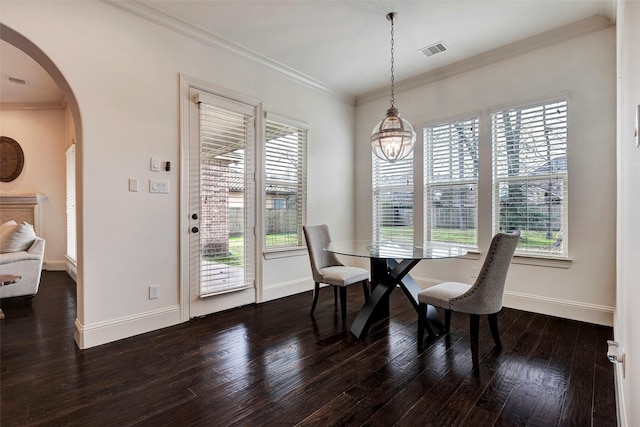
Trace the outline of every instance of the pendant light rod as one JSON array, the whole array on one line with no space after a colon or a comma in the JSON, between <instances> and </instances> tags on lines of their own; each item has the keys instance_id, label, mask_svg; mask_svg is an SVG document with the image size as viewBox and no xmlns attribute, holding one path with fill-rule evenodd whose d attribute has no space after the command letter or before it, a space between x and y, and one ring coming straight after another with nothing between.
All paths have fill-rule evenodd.
<instances>
[{"instance_id":1,"label":"pendant light rod","mask_svg":"<svg viewBox=\"0 0 640 427\"><path fill-rule=\"evenodd\" d=\"M391 50L390 48L391 56L391 96L390 100L391 108L394 108L395 97L394 96L394 21L397 17L397 12L391 12L386 15L387 20L391 21Z\"/></svg>"}]
</instances>

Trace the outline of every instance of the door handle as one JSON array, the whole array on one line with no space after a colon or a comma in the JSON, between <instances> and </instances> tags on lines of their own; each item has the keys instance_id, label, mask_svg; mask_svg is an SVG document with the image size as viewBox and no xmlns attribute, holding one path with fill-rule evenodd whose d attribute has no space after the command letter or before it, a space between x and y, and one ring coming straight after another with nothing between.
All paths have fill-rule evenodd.
<instances>
[{"instance_id":1,"label":"door handle","mask_svg":"<svg viewBox=\"0 0 640 427\"><path fill-rule=\"evenodd\" d=\"M194 232L194 234L199 232L199 231L198 227L192 227L191 230L193 234Z\"/></svg>"}]
</instances>

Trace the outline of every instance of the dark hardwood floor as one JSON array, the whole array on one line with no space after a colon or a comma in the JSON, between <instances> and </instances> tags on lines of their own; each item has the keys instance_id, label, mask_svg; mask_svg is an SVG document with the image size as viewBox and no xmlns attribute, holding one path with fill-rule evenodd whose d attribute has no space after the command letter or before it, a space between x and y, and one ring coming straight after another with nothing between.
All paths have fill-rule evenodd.
<instances>
[{"instance_id":1,"label":"dark hardwood floor","mask_svg":"<svg viewBox=\"0 0 640 427\"><path fill-rule=\"evenodd\" d=\"M310 292L254 306L248 306L83 351L77 349L73 340L75 313L75 285L64 272L44 272L40 291L30 308L20 300L1 300L6 318L0 321L1 348L0 425L179 426L375 425L380 426L615 426L616 422L613 369L606 357L606 340L613 336L610 328L505 308L499 315L503 350L496 352L485 320L480 324L480 368L474 376L469 348L467 316L453 314L451 334L428 344L419 355L416 343L417 316L400 290L392 294L391 318L373 326L368 337L358 342L342 324L330 289L322 289L314 319L308 314L312 297ZM363 301L360 286L349 289L349 325Z\"/></svg>"}]
</instances>

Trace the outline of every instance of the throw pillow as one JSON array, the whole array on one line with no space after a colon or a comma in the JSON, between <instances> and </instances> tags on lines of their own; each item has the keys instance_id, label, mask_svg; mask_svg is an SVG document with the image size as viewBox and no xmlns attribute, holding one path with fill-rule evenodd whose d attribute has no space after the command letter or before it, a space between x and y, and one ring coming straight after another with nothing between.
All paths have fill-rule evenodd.
<instances>
[{"instance_id":1,"label":"throw pillow","mask_svg":"<svg viewBox=\"0 0 640 427\"><path fill-rule=\"evenodd\" d=\"M24 251L29 249L36 237L33 226L23 221L21 224L13 226L11 229L7 229L2 232L0 246L0 253L4 253Z\"/></svg>"},{"instance_id":2,"label":"throw pillow","mask_svg":"<svg viewBox=\"0 0 640 427\"><path fill-rule=\"evenodd\" d=\"M10 235L12 234L17 224L14 220L10 220L0 225L0 253L1 253L5 252L1 249L4 247L5 243Z\"/></svg>"},{"instance_id":3,"label":"throw pillow","mask_svg":"<svg viewBox=\"0 0 640 427\"><path fill-rule=\"evenodd\" d=\"M7 230L11 229L18 224L16 222L15 220L10 220L0 225L0 235L1 235Z\"/></svg>"}]
</instances>

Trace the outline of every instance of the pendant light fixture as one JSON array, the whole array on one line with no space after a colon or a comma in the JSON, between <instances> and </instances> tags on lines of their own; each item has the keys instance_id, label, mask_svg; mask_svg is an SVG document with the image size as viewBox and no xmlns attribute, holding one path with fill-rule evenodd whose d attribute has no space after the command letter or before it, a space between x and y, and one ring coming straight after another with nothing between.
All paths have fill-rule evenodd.
<instances>
[{"instance_id":1,"label":"pendant light fixture","mask_svg":"<svg viewBox=\"0 0 640 427\"><path fill-rule=\"evenodd\" d=\"M391 12L386 15L387 20L391 21L391 90L390 107L386 113L386 117L376 125L372 132L371 139L372 152L379 158L385 161L395 162L406 157L412 152L416 138L415 131L409 122L401 118L398 110L394 105L394 21L397 17L397 13Z\"/></svg>"}]
</instances>

